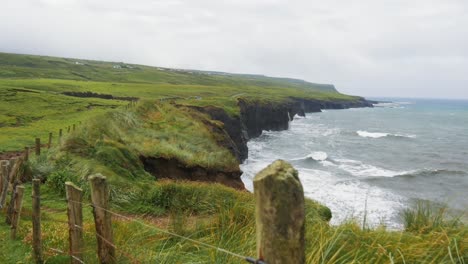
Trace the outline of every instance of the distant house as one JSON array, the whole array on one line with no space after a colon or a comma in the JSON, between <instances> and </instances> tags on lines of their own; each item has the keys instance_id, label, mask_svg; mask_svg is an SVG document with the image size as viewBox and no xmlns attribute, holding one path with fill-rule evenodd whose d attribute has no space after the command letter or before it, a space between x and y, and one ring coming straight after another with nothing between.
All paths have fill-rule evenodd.
<instances>
[{"instance_id":1,"label":"distant house","mask_svg":"<svg viewBox=\"0 0 468 264\"><path fill-rule=\"evenodd\" d=\"M120 69L123 68L119 65L113 65L113 68L116 69Z\"/></svg>"},{"instance_id":2,"label":"distant house","mask_svg":"<svg viewBox=\"0 0 468 264\"><path fill-rule=\"evenodd\" d=\"M75 65L84 65L86 64L76 61L75 60Z\"/></svg>"}]
</instances>

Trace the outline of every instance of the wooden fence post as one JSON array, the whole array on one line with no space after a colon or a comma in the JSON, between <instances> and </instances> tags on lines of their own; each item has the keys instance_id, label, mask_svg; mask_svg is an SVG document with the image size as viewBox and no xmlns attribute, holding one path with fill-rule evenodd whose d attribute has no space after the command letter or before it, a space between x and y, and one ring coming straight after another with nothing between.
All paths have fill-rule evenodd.
<instances>
[{"instance_id":1,"label":"wooden fence post","mask_svg":"<svg viewBox=\"0 0 468 264\"><path fill-rule=\"evenodd\" d=\"M269 264L285 264L290 263L301 264L305 263L305 218L304 195L302 186L298 177L298 172L288 163L281 160L277 160L257 174L253 180L256 205L255 216L256 214L256 225L258 258Z\"/></svg>"},{"instance_id":2,"label":"wooden fence post","mask_svg":"<svg viewBox=\"0 0 468 264\"><path fill-rule=\"evenodd\" d=\"M69 125L67 131L69 134L70 132L71 127Z\"/></svg>"},{"instance_id":3,"label":"wooden fence post","mask_svg":"<svg viewBox=\"0 0 468 264\"><path fill-rule=\"evenodd\" d=\"M42 264L43 262L42 248L41 229L41 221L40 198L40 179L33 179L32 200L32 215L33 237L33 251L36 264Z\"/></svg>"},{"instance_id":4,"label":"wooden fence post","mask_svg":"<svg viewBox=\"0 0 468 264\"><path fill-rule=\"evenodd\" d=\"M50 149L52 144L52 138L53 134L51 131L49 134L48 147L48 149Z\"/></svg>"},{"instance_id":5,"label":"wooden fence post","mask_svg":"<svg viewBox=\"0 0 468 264\"><path fill-rule=\"evenodd\" d=\"M29 155L30 149L29 147L25 147L24 150L24 161L28 161L29 159Z\"/></svg>"},{"instance_id":6,"label":"wooden fence post","mask_svg":"<svg viewBox=\"0 0 468 264\"><path fill-rule=\"evenodd\" d=\"M36 138L35 141L35 152L36 156L39 156L41 153L41 147L40 138Z\"/></svg>"},{"instance_id":7,"label":"wooden fence post","mask_svg":"<svg viewBox=\"0 0 468 264\"><path fill-rule=\"evenodd\" d=\"M111 215L109 211L109 190L106 179L107 178L100 174L96 174L90 177L91 189L91 195L93 206L94 206L93 211L95 222L96 234L98 245L98 256L101 263L109 264L116 263L115 256L115 248L113 240L113 234L111 222Z\"/></svg>"},{"instance_id":8,"label":"wooden fence post","mask_svg":"<svg viewBox=\"0 0 468 264\"><path fill-rule=\"evenodd\" d=\"M73 129L71 130L75 131L76 127L75 123L74 125L73 123Z\"/></svg>"},{"instance_id":9,"label":"wooden fence post","mask_svg":"<svg viewBox=\"0 0 468 264\"><path fill-rule=\"evenodd\" d=\"M14 208L11 221L11 229L10 238L12 239L16 239L16 235L20 219L20 217L23 201L24 190L24 186L19 185L21 186L16 186L15 196L14 203Z\"/></svg>"},{"instance_id":10,"label":"wooden fence post","mask_svg":"<svg viewBox=\"0 0 468 264\"><path fill-rule=\"evenodd\" d=\"M62 139L63 131L62 129L59 129L58 143L60 144Z\"/></svg>"},{"instance_id":11,"label":"wooden fence post","mask_svg":"<svg viewBox=\"0 0 468 264\"><path fill-rule=\"evenodd\" d=\"M65 182L66 189L67 205L67 209L69 229L69 242L71 261L72 264L81 264L82 262L78 261L83 259L83 250L84 246L83 235L83 229L82 198L82 190L76 186L71 182Z\"/></svg>"},{"instance_id":12,"label":"wooden fence post","mask_svg":"<svg viewBox=\"0 0 468 264\"><path fill-rule=\"evenodd\" d=\"M15 204L17 187L20 183L19 179L21 178L19 175L23 162L23 158L19 157L21 158L14 158L10 160L10 173L9 171L10 184L12 184L12 191L11 195L10 202L7 209L6 218L5 222L8 224L12 224L12 220L14 215L15 209Z\"/></svg>"},{"instance_id":13,"label":"wooden fence post","mask_svg":"<svg viewBox=\"0 0 468 264\"><path fill-rule=\"evenodd\" d=\"M13 157L15 158L10 159L10 164L9 169L10 177L9 175L10 181L10 183L13 184L17 178L16 177L21 168L21 166L23 162L23 158Z\"/></svg>"},{"instance_id":14,"label":"wooden fence post","mask_svg":"<svg viewBox=\"0 0 468 264\"><path fill-rule=\"evenodd\" d=\"M2 187L0 199L0 208L4 208L5 206L6 199L9 185L9 163L7 160L3 160L0 164L1 165L2 177Z\"/></svg>"}]
</instances>

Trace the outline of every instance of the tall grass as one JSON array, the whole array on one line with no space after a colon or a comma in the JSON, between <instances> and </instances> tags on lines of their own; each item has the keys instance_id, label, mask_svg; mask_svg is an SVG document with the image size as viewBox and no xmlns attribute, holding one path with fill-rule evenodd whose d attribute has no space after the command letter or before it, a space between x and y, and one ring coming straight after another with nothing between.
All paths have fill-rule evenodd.
<instances>
[{"instance_id":1,"label":"tall grass","mask_svg":"<svg viewBox=\"0 0 468 264\"><path fill-rule=\"evenodd\" d=\"M410 232L414 232L418 233L425 234L430 232L448 228L456 228L462 224L460 220L461 216L454 216L450 217L448 214L448 209L443 206L437 205L428 201L418 200L413 208L404 209L401 214L404 225L406 231Z\"/></svg>"}]
</instances>

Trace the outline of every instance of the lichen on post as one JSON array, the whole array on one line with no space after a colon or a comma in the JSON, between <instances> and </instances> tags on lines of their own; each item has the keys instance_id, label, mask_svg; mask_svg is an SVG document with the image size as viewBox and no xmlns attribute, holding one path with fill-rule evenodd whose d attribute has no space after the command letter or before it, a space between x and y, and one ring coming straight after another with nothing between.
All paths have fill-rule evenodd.
<instances>
[{"instance_id":1,"label":"lichen on post","mask_svg":"<svg viewBox=\"0 0 468 264\"><path fill-rule=\"evenodd\" d=\"M269 264L305 263L305 241L304 237L305 229L305 213L303 188L298 176L298 172L288 163L281 160L277 160L257 174L253 180L256 205L256 225L258 258Z\"/></svg>"}]
</instances>

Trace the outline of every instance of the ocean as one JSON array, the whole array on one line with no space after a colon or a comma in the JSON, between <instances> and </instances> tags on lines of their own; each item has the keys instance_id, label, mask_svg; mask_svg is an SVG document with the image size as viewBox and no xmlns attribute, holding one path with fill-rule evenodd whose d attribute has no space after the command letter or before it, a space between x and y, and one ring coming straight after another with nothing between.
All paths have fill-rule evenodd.
<instances>
[{"instance_id":1,"label":"ocean","mask_svg":"<svg viewBox=\"0 0 468 264\"><path fill-rule=\"evenodd\" d=\"M308 113L305 118L296 116L286 131L264 131L261 136L249 141L249 157L241 166L243 172L242 178L247 188L253 191L252 180L256 173L277 159L283 159L291 163L299 172L305 195L326 205L333 211L332 225L351 219L362 221L365 214L367 223L371 226L384 225L391 229L401 229L402 225L400 214L403 209L413 206L417 200L431 201L436 204L448 207L454 212L468 211L468 101L455 100L405 99L397 98L371 98L381 101L389 101L393 103L381 103L372 108L361 108L342 110L325 110L321 113Z\"/></svg>"}]
</instances>

